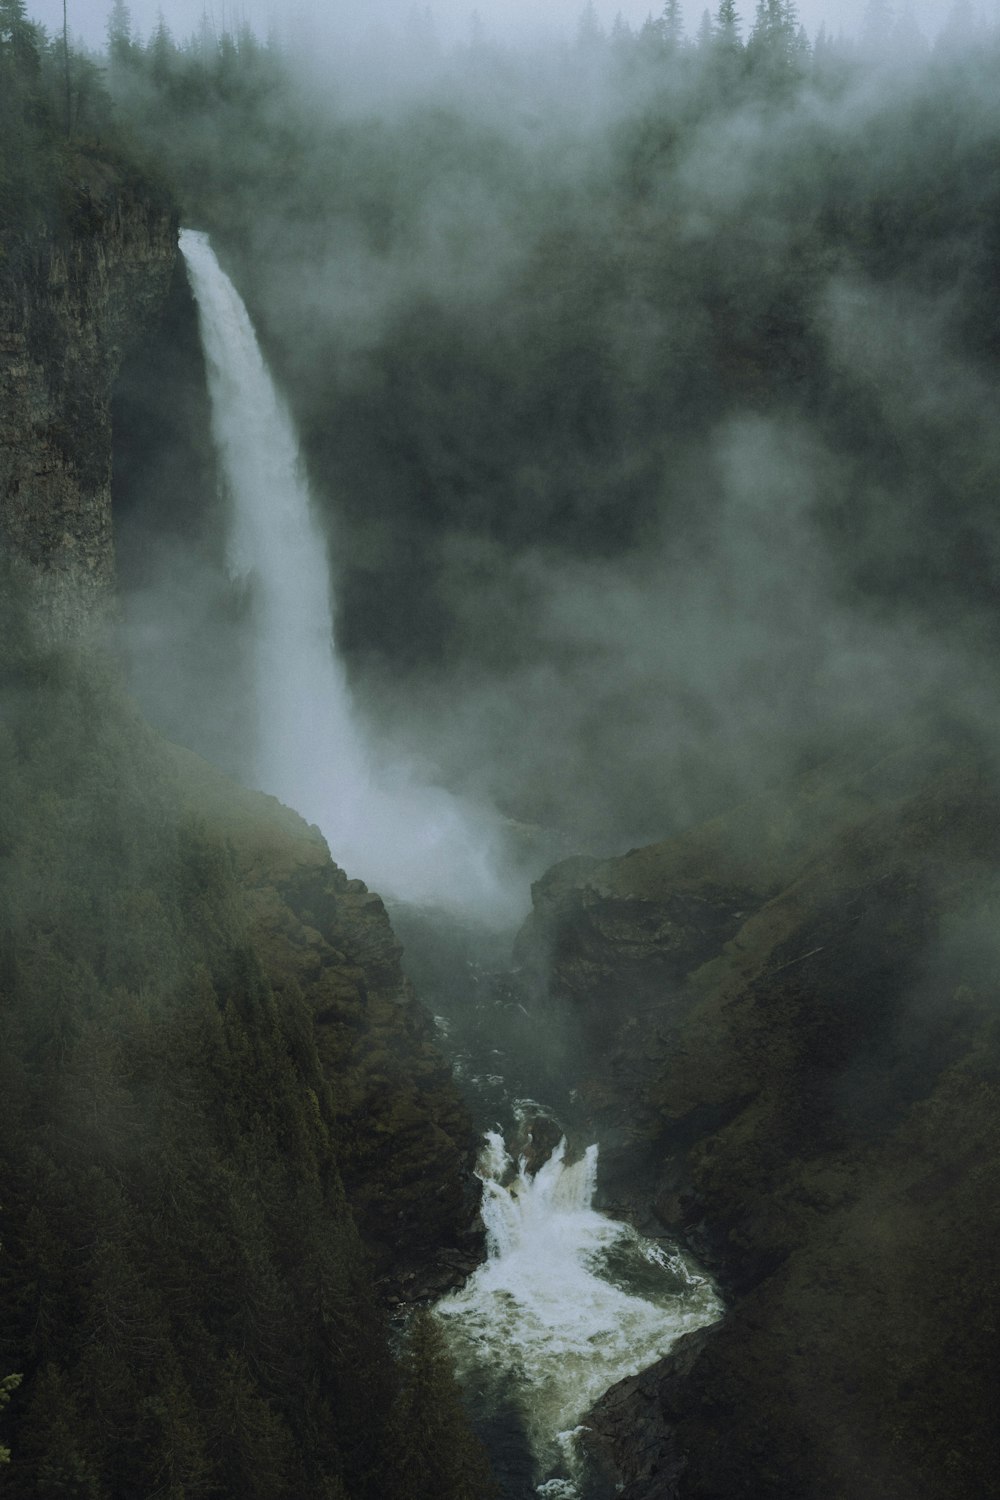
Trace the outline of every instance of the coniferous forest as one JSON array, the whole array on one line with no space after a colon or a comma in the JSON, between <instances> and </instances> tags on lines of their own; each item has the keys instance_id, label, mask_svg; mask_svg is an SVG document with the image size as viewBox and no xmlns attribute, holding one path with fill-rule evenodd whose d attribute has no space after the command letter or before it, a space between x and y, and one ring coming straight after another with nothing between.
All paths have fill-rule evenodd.
<instances>
[{"instance_id":1,"label":"coniferous forest","mask_svg":"<svg viewBox=\"0 0 1000 1500\"><path fill-rule=\"evenodd\" d=\"M616 853L687 828L860 746L953 736L989 765L996 755L1000 318L1000 33L959 7L934 40L875 0L858 39L805 34L789 0L759 0L751 17L726 0L689 36L674 0L637 30L585 8L576 35L541 52L493 41L484 27L459 46L441 45L428 15L337 53L293 32L171 34L169 11L144 39L115 0L102 56L45 35L22 0L0 0L0 299L23 300L42 245L103 232L99 207L80 185L95 164L210 235L246 300L298 427L315 501L330 535L338 645L367 724L437 779L568 852ZM0 1488L14 1499L485 1500L495 1491L434 1321L420 1314L403 1334L384 1308L373 1224L396 1188L365 1130L395 1141L402 1062L373 1051L361 1087L353 1042L321 1043L297 977L278 983L262 949L260 906L227 836L191 809L171 740L241 776L239 598L221 556L225 505L211 456L189 299L177 272L164 312L115 389L113 486L121 613L110 649L76 650L38 630L22 574L5 566L0 607ZM416 1020L408 1020L422 1078L414 1094L451 1141L468 1132ZM986 1470L967 1454L933 1455L935 1496L972 1492Z\"/></svg>"}]
</instances>

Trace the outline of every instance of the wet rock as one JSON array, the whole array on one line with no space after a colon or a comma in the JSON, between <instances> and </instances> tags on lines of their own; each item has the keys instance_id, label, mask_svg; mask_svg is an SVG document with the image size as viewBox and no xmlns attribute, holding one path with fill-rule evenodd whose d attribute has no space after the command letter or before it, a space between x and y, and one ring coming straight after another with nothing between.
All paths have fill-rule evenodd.
<instances>
[{"instance_id":1,"label":"wet rock","mask_svg":"<svg viewBox=\"0 0 1000 1500\"><path fill-rule=\"evenodd\" d=\"M668 843L612 860L560 866L536 888L536 915L521 939L522 953L573 1003L591 1047L578 1090L597 1136L613 1140L604 1165L605 1199L650 1210L716 1271L731 1302L727 1318L603 1401L594 1415L595 1449L629 1500L657 1497L793 1497L797 1500L954 1500L991 1492L1000 1459L993 1410L1000 1395L992 1342L1000 1306L995 1250L1000 1224L995 1162L1000 1150L1000 925L1000 795L992 766L967 744L916 742L859 762L824 767L775 795ZM691 899L706 896L700 927Z\"/></svg>"},{"instance_id":2,"label":"wet rock","mask_svg":"<svg viewBox=\"0 0 1000 1500\"><path fill-rule=\"evenodd\" d=\"M516 1131L510 1146L510 1153L515 1161L524 1160L526 1172L532 1176L549 1160L564 1136L564 1129L554 1118L539 1107L522 1112L519 1117Z\"/></svg>"}]
</instances>

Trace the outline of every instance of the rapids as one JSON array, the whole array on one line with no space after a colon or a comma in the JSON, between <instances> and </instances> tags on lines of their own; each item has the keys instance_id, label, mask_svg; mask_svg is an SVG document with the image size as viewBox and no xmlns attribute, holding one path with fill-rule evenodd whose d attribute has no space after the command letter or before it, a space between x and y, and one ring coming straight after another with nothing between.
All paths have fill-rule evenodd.
<instances>
[{"instance_id":1,"label":"rapids","mask_svg":"<svg viewBox=\"0 0 1000 1500\"><path fill-rule=\"evenodd\" d=\"M498 1132L489 1132L478 1163L489 1257L462 1289L440 1300L436 1307L464 1384L476 1409L512 1408L524 1429L535 1463L536 1494L551 1500L575 1500L582 1468L575 1441L588 1408L614 1383L647 1367L666 1352L681 1334L716 1319L722 1308L711 1282L676 1248L645 1237L592 1208L599 1148L592 1144L578 1161L568 1161L565 1138L532 1178L522 1161L514 1165Z\"/></svg>"}]
</instances>

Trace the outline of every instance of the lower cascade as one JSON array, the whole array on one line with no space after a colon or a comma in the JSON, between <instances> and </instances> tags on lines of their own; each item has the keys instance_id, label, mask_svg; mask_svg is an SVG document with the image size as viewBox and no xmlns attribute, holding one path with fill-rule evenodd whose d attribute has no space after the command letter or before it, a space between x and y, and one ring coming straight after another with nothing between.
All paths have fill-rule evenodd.
<instances>
[{"instance_id":1,"label":"lower cascade","mask_svg":"<svg viewBox=\"0 0 1000 1500\"><path fill-rule=\"evenodd\" d=\"M477 1170L483 1184L483 1216L487 1231L488 1258L461 1290L442 1299L436 1306L461 1378L475 1408L487 1416L503 1408L521 1427L535 1460L534 1493L549 1500L574 1500L580 1493L582 1463L576 1444L586 1412L609 1387L663 1357L680 1335L717 1319L723 1307L710 1281L676 1248L643 1236L628 1224L611 1219L593 1208L599 1147L591 1144L580 1159L569 1162L565 1137L533 1177L523 1158L516 1167L499 1132L488 1132Z\"/></svg>"}]
</instances>

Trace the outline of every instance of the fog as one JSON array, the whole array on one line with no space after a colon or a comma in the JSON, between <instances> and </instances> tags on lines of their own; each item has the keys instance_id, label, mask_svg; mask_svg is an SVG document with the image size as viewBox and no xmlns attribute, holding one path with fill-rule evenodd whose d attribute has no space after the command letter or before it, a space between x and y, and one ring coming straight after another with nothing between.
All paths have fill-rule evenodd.
<instances>
[{"instance_id":1,"label":"fog","mask_svg":"<svg viewBox=\"0 0 1000 1500\"><path fill-rule=\"evenodd\" d=\"M528 872L562 849L612 851L662 837L823 759L942 727L995 744L995 489L1000 461L991 397L997 365L988 164L1000 131L991 67L996 31L969 49L955 26L936 47L755 54L747 66L715 41L677 58L635 35L511 49L482 38L451 49L418 25L349 51L173 50L154 73L137 50L111 73L120 112L171 174L188 222L208 230L250 310L299 432L315 504L329 542L337 645L365 735L420 779L511 823ZM152 469L119 486L119 524L134 676L149 712L168 732L240 771L240 606L221 560L227 512L208 455L193 486L175 411L201 378L193 350L183 368L123 382L119 468L160 423ZM180 288L163 347L191 325Z\"/></svg>"},{"instance_id":2,"label":"fog","mask_svg":"<svg viewBox=\"0 0 1000 1500\"><path fill-rule=\"evenodd\" d=\"M238 0L174 0L163 6L155 0L135 0L128 6L136 31L145 39L155 31L161 16L178 41L198 33L206 16L213 30L237 29L244 21L259 35L304 22L308 27L340 34L404 25L413 12L427 9L408 0L368 0L362 9L345 5L334 7L304 4L301 0ZM489 35L506 40L543 33L573 35L584 7L580 0L549 0L543 9L527 0L502 0L498 3L477 6L466 0L441 0L429 7L441 38L450 42L467 40L477 14ZM828 31L859 35L864 22L867 0L799 0L798 16L812 36L825 24ZM110 5L102 0L69 0L67 13L70 32L91 47L103 47ZM640 27L650 13L658 14L660 8L643 0L621 0L620 4L595 5L598 21L609 30L619 12L634 29ZM935 36L953 9L952 0L914 0L910 8L916 22L926 35ZM53 34L61 32L63 17L61 0L32 0L29 13ZM682 8L687 31L694 36L706 6L687 0ZM753 19L753 5L741 6L745 30ZM994 18L989 4L973 8L989 19Z\"/></svg>"}]
</instances>

